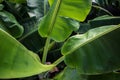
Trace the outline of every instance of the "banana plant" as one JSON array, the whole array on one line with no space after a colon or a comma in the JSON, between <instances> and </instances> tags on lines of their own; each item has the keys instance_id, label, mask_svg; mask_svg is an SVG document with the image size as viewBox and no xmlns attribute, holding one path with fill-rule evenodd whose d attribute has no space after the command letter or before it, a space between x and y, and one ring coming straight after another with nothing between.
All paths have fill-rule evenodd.
<instances>
[{"instance_id":1,"label":"banana plant","mask_svg":"<svg viewBox=\"0 0 120 80\"><path fill-rule=\"evenodd\" d=\"M30 23L31 23L30 19L33 19L33 15L31 18L31 13L26 22L26 23L21 24L22 21L18 22L14 16L15 14L12 15L12 13L8 11L4 8L1 8L0 13L0 46L1 44L0 51L0 79L5 79L22 78L31 76L36 75L43 76L41 80L45 79L47 80L51 78L47 77L56 66L60 65L61 62L64 62L66 66L63 69L58 75L51 79L56 80L99 80L99 77L103 80L109 79L110 80L120 79L118 76L119 75L120 63L119 64L120 56L119 51L120 43L120 39L119 35L120 31L120 17L110 16L106 15L98 17L94 19L90 20L86 23L84 21L87 17L91 9L92 5L92 1L90 0L48 0L47 4L47 0L34 1L30 0L24 1L26 0L9 0L6 2L9 2L13 4L18 4L20 5L24 4L28 5L29 8L35 8L35 12L39 13L34 15L36 18L36 23L31 25ZM59 48L59 52L61 56L54 61L50 64L46 66L47 60L52 56L48 56L49 53L53 53L56 57L59 54L55 53L56 49L52 51L54 45L60 43L62 43L60 47ZM81 27L85 27L83 28L89 27L89 29L82 33L82 35L80 31ZM37 2L43 3L45 5L40 8L40 7ZM12 26L8 24L8 21L12 23L16 24L16 26ZM1 3L4 7L6 6L4 0L1 1ZM43 9L43 11L39 10L39 12L38 9ZM78 32L74 35L73 32ZM13 36L17 34L20 34L16 36ZM48 3L49 3L50 8L49 6L48 8ZM28 13L29 15L29 10ZM85 25L80 25L83 24ZM12 33L9 32L11 31Z\"/></svg>"}]
</instances>

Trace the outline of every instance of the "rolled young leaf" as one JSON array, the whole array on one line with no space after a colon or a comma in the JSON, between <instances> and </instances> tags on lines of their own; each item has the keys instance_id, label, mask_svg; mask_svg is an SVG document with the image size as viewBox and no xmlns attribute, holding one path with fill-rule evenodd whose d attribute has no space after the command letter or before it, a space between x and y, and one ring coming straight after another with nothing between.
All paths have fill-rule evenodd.
<instances>
[{"instance_id":1,"label":"rolled young leaf","mask_svg":"<svg viewBox=\"0 0 120 80\"><path fill-rule=\"evenodd\" d=\"M18 78L30 76L42 73L43 72L47 71L53 68L53 65L45 65L41 64L39 57L34 53L28 50L21 44L15 39L7 33L1 29L0 30L0 47L1 45L0 50L0 79L16 78Z\"/></svg>"},{"instance_id":2,"label":"rolled young leaf","mask_svg":"<svg viewBox=\"0 0 120 80\"><path fill-rule=\"evenodd\" d=\"M111 72L120 68L120 66L119 59L120 61L119 47L120 41L119 43L120 37L116 35L119 34L119 25L112 25L108 26L105 26L89 30L89 31L84 34L76 35L72 37L63 45L62 50L62 54L66 56L65 58L65 62L69 67L73 68L77 68L80 73L83 74L88 74L90 75L95 74L99 74Z\"/></svg>"}]
</instances>

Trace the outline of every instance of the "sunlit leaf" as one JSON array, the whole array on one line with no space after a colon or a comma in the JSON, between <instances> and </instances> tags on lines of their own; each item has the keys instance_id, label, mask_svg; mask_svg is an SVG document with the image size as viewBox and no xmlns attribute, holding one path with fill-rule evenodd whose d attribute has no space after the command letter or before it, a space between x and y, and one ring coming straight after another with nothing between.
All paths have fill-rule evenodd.
<instances>
[{"instance_id":1,"label":"sunlit leaf","mask_svg":"<svg viewBox=\"0 0 120 80\"><path fill-rule=\"evenodd\" d=\"M0 79L15 78L25 77L34 75L39 74L43 72L47 71L53 68L53 65L45 65L41 64L39 57L34 53L28 50L21 44L11 36L7 33L1 29L0 30L0 46L1 44L0 53Z\"/></svg>"},{"instance_id":2,"label":"sunlit leaf","mask_svg":"<svg viewBox=\"0 0 120 80\"><path fill-rule=\"evenodd\" d=\"M42 20L40 24L39 25L39 32L42 37L49 37L56 41L61 42L59 41L63 41L67 38L68 38L71 33L72 33L73 29L73 28L71 30L71 27L75 27L75 26L78 27L78 25L75 25L76 24L78 24L78 22L74 21L74 22L74 26L72 23L71 25L71 22L73 23L72 21L70 21L69 22L69 18L75 19L76 20L83 21L86 17L90 10L91 6L91 0L78 0L80 1L76 0L72 1L64 0L54 0L54 2L52 1L53 3L49 11L46 15ZM64 17L61 17L62 16Z\"/></svg>"},{"instance_id":3,"label":"sunlit leaf","mask_svg":"<svg viewBox=\"0 0 120 80\"><path fill-rule=\"evenodd\" d=\"M59 15L62 16L71 18L75 19L79 21L84 21L90 10L91 6L91 4L92 0L73 0L75 1L71 0L60 0L59 7L60 5ZM52 5L55 0L49 0L49 3Z\"/></svg>"}]
</instances>

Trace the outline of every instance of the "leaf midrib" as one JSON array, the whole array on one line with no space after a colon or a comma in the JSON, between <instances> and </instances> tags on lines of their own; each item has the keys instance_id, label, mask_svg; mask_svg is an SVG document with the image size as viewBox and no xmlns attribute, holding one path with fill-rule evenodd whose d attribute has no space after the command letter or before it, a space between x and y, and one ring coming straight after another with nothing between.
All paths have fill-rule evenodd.
<instances>
[{"instance_id":1,"label":"leaf midrib","mask_svg":"<svg viewBox=\"0 0 120 80\"><path fill-rule=\"evenodd\" d=\"M65 55L71 54L72 53L76 50L85 45L89 43L102 36L106 34L119 28L120 28L120 23L119 25L115 25L117 26L115 27L111 29L111 28L108 30L102 33L101 33L95 37L88 40L84 43L79 45L79 46L73 49L69 52L65 53ZM63 52L63 54L64 54L64 53Z\"/></svg>"},{"instance_id":2,"label":"leaf midrib","mask_svg":"<svg viewBox=\"0 0 120 80\"><path fill-rule=\"evenodd\" d=\"M56 21L57 16L60 8L60 3L61 5L62 0L55 0L57 1L55 7L55 9L52 15L51 21L49 27L49 31L47 35L51 35L50 34L52 31L54 27L54 25ZM53 5L54 5L54 4L53 3Z\"/></svg>"}]
</instances>

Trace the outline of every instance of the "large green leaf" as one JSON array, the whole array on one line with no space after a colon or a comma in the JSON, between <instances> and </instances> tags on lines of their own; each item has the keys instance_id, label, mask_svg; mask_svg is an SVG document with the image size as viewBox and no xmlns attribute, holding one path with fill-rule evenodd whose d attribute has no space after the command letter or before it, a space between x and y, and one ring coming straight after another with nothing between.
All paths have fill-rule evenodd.
<instances>
[{"instance_id":1,"label":"large green leaf","mask_svg":"<svg viewBox=\"0 0 120 80\"><path fill-rule=\"evenodd\" d=\"M58 8L60 5L59 11L59 15L66 17L72 18L77 20L80 21L84 21L90 10L91 6L92 0L73 0L75 1L71 0L67 1L69 0L60 0L60 4L59 2L58 6L59 4ZM55 0L49 0L49 3L52 5Z\"/></svg>"},{"instance_id":2,"label":"large green leaf","mask_svg":"<svg viewBox=\"0 0 120 80\"><path fill-rule=\"evenodd\" d=\"M111 25L109 26L105 26L89 30L89 31L84 34L76 35L72 37L63 45L62 50L62 54L66 56L65 61L65 62L68 66L73 68L77 68L81 74L99 74L114 71L112 70L116 70L120 68L119 57L120 57L119 50L119 46L120 42L119 41L120 37L116 35L119 34L119 29L118 29L120 26L118 25ZM116 30L117 28L117 32ZM113 31L114 30L116 31ZM109 33L110 32L112 33ZM108 33L110 34L107 34ZM108 35L105 35L106 34ZM102 36L104 37L101 37Z\"/></svg>"},{"instance_id":3,"label":"large green leaf","mask_svg":"<svg viewBox=\"0 0 120 80\"><path fill-rule=\"evenodd\" d=\"M49 37L53 39L54 40L59 41L63 41L72 33L73 29L73 28L70 27L75 27L75 25L77 29L78 27L79 26L75 24L79 24L78 23L74 21L73 23L71 20L68 19L70 18L75 19L81 21L83 21L86 17L90 10L91 4L91 0L78 0L80 1L76 0L72 1L64 0L54 0L54 1L49 11L45 17L44 17L39 25L39 32L42 37ZM63 17L60 16L65 16ZM69 18L67 18L68 16Z\"/></svg>"},{"instance_id":4,"label":"large green leaf","mask_svg":"<svg viewBox=\"0 0 120 80\"><path fill-rule=\"evenodd\" d=\"M12 35L13 36L17 38L21 36L22 35L24 30L23 27L24 26L22 26L18 23L13 15L6 11L2 11L1 13L0 11L0 20L1 18L0 25L1 27L0 28L4 29L6 31Z\"/></svg>"},{"instance_id":5,"label":"large green leaf","mask_svg":"<svg viewBox=\"0 0 120 80\"><path fill-rule=\"evenodd\" d=\"M81 75L77 69L73 68L66 67L63 71L54 78L54 80L120 80L120 75L119 77L120 73L115 73L113 72L105 74L97 75Z\"/></svg>"},{"instance_id":6,"label":"large green leaf","mask_svg":"<svg viewBox=\"0 0 120 80\"><path fill-rule=\"evenodd\" d=\"M49 24L52 25L50 23L48 23L50 24L45 23L45 22L49 22L49 18L48 20L45 16L45 19L42 21L41 22L39 26L40 26L39 29L39 33L40 33L42 37L49 37L58 42L63 41L70 36L73 30L75 29L75 30L79 28L79 23L75 21L68 19L69 18L58 17L56 21L56 24L54 24L55 27L50 31L49 32L50 28L49 30L48 27Z\"/></svg>"},{"instance_id":7,"label":"large green leaf","mask_svg":"<svg viewBox=\"0 0 120 80\"><path fill-rule=\"evenodd\" d=\"M40 63L40 59L39 58L36 54L28 50L21 44L11 36L7 33L1 29L0 30L0 46L1 44L0 51L0 79L13 78L17 78L30 76L38 74L49 70L53 68L53 65L44 65Z\"/></svg>"}]
</instances>

